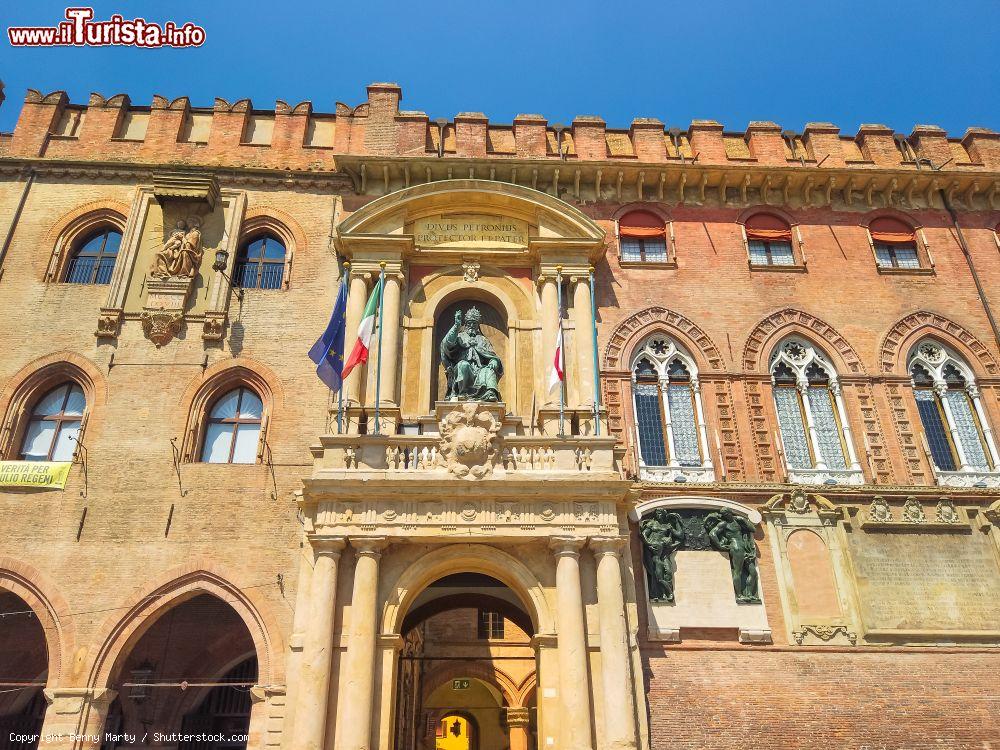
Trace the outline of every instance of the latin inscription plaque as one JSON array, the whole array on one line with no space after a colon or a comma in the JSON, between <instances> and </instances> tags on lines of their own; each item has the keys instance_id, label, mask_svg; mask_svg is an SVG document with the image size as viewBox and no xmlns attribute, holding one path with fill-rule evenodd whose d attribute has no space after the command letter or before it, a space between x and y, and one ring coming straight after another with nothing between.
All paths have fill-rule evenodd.
<instances>
[{"instance_id":1,"label":"latin inscription plaque","mask_svg":"<svg viewBox=\"0 0 1000 750\"><path fill-rule=\"evenodd\" d=\"M437 216L423 217L414 221L413 230L416 245L421 247L454 246L474 245L475 246L526 247L528 243L528 222L508 217L465 214L461 215Z\"/></svg>"},{"instance_id":2,"label":"latin inscription plaque","mask_svg":"<svg viewBox=\"0 0 1000 750\"><path fill-rule=\"evenodd\" d=\"M977 532L970 534L869 533L861 531L849 534L849 545L861 600L863 622L872 630L977 631L1000 631L1000 572L990 538Z\"/></svg>"}]
</instances>

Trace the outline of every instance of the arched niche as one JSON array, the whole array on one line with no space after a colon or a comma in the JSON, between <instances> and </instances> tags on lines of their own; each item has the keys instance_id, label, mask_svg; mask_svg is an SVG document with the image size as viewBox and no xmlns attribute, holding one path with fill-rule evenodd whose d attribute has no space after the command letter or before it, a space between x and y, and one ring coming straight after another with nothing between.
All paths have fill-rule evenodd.
<instances>
[{"instance_id":1,"label":"arched niche","mask_svg":"<svg viewBox=\"0 0 1000 750\"><path fill-rule=\"evenodd\" d=\"M432 361L431 403L445 400L447 381L445 370L441 362L440 351L441 342L454 323L455 313L461 310L463 317L474 307L481 313L480 329L489 341L504 366L504 375L498 384L505 402L511 387L510 356L513 353L508 341L509 332L506 317L502 311L483 299L467 298L457 299L440 308L434 319L434 333L433 346L430 354Z\"/></svg>"},{"instance_id":2,"label":"arched niche","mask_svg":"<svg viewBox=\"0 0 1000 750\"><path fill-rule=\"evenodd\" d=\"M793 582L799 617L806 619L812 618L837 617L841 615L840 601L832 564L830 551L824 539L820 535L809 529L796 529L789 534L786 540L786 552Z\"/></svg>"}]
</instances>

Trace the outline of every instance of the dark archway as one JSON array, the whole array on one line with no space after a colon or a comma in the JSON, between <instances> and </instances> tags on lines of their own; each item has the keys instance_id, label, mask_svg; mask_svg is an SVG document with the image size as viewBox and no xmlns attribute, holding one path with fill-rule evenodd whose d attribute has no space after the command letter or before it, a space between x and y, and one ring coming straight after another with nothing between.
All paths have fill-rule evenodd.
<instances>
[{"instance_id":1,"label":"dark archway","mask_svg":"<svg viewBox=\"0 0 1000 750\"><path fill-rule=\"evenodd\" d=\"M123 653L114 669L111 685L118 693L106 720L102 750L114 750L158 733L167 737L161 743L183 750L242 750L246 748L250 719L250 689L258 680L258 660L251 635L242 619L230 605L210 594L199 594L168 609ZM185 735L210 735L211 740L184 739Z\"/></svg>"},{"instance_id":2,"label":"dark archway","mask_svg":"<svg viewBox=\"0 0 1000 750\"><path fill-rule=\"evenodd\" d=\"M527 731L522 732L520 742L513 742L509 720L513 712L534 714L534 703L525 686L533 682L536 666L534 649L531 643L532 622L513 591L493 577L477 573L455 573L438 579L419 594L404 617L402 630L404 646L399 661L396 714L396 750L465 750L466 744L475 750L501 750L515 746L528 748ZM465 734L447 735L444 718L459 715L469 724L458 727Z\"/></svg>"},{"instance_id":3,"label":"dark archway","mask_svg":"<svg viewBox=\"0 0 1000 750\"><path fill-rule=\"evenodd\" d=\"M0 590L0 750L33 750L39 746L38 738L42 725L47 704L43 692L48 676L48 656L44 630L36 615L25 601L12 592Z\"/></svg>"}]
</instances>

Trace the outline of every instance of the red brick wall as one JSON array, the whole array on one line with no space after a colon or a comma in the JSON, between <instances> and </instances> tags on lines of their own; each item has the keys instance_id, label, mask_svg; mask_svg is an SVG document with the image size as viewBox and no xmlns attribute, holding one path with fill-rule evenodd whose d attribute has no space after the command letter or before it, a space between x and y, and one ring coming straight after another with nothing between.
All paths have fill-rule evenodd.
<instances>
[{"instance_id":1,"label":"red brick wall","mask_svg":"<svg viewBox=\"0 0 1000 750\"><path fill-rule=\"evenodd\" d=\"M716 649L648 648L642 653L649 701L652 748L659 750L774 750L916 750L920 749L989 750L1000 737L1000 693L997 689L1000 655L992 652L921 652L894 650L889 653L832 653L828 651L722 650Z\"/></svg>"}]
</instances>

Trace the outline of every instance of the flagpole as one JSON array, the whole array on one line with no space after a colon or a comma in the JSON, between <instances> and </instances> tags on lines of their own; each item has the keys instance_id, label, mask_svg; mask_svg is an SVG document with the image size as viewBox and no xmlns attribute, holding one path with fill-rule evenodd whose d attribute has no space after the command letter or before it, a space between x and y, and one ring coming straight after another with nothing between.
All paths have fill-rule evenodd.
<instances>
[{"instance_id":1,"label":"flagpole","mask_svg":"<svg viewBox=\"0 0 1000 750\"><path fill-rule=\"evenodd\" d=\"M343 398L344 384L342 375L343 365L343 359L341 359L341 377L340 388L338 392L337 423L337 430L338 434L342 434L343 430ZM348 260L344 262L341 284L347 284L346 289L345 304L349 298L350 279L349 277L351 264ZM345 345L346 343L346 329L345 331ZM346 352L341 353L346 355Z\"/></svg>"},{"instance_id":2,"label":"flagpole","mask_svg":"<svg viewBox=\"0 0 1000 750\"><path fill-rule=\"evenodd\" d=\"M592 333L593 337L593 378L594 398L593 403L595 423L594 424L595 435L600 436L600 401L598 355L598 343L596 313L596 305L594 271L594 267L590 266L588 270L591 299L591 307L593 327Z\"/></svg>"},{"instance_id":3,"label":"flagpole","mask_svg":"<svg viewBox=\"0 0 1000 750\"><path fill-rule=\"evenodd\" d=\"M557 322L558 326L557 331L557 341L559 344L559 348L556 353L563 373L563 379L559 384L560 401L559 408L559 437L564 437L564 412L565 358L563 355L563 348L565 344L562 339L562 265L556 267L557 275Z\"/></svg>"},{"instance_id":4,"label":"flagpole","mask_svg":"<svg viewBox=\"0 0 1000 750\"><path fill-rule=\"evenodd\" d=\"M382 345L384 324L383 313L384 289L384 283L386 262L381 260L380 266L378 312L378 359L376 375L375 412L375 417L374 434L380 434L380 388L382 357Z\"/></svg>"}]
</instances>

